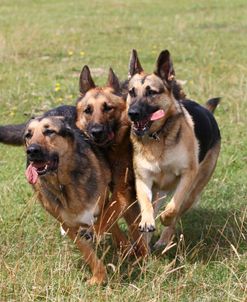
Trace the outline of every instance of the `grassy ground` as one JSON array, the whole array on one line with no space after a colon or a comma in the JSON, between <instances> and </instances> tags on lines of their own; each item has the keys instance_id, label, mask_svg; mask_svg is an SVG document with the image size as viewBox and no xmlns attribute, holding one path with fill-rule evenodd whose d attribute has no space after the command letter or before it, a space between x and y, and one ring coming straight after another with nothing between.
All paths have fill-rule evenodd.
<instances>
[{"instance_id":1,"label":"grassy ground","mask_svg":"<svg viewBox=\"0 0 247 302\"><path fill-rule=\"evenodd\" d=\"M23 149L0 145L0 301L196 301L247 301L247 208L246 204L247 196L247 138L246 134L247 116L247 18L247 5L245 0L194 1L190 0L166 1L113 1L64 1L1 0L0 11L0 124L24 121L29 117L59 104L73 104L78 94L78 74L83 64L88 64L92 69L98 83L103 84L106 79L107 70L111 65L122 80L126 78L130 50L136 47L145 70L152 71L156 57L162 49L168 48L173 55L177 77L187 81L185 88L188 96L202 103L208 98L218 96L223 97L221 106L217 109L216 116L222 132L222 150L216 172L201 199L200 205L185 216L178 227L176 245L164 255L154 254L145 263L136 265L129 259L123 260L116 250L110 249L105 261L108 265L109 281L106 287L87 288L83 279L91 274L80 259L79 253L67 238L61 238L57 223L46 214L36 201L31 189L24 178L25 158ZM103 251L110 242L109 238L102 247Z\"/></svg>"}]
</instances>

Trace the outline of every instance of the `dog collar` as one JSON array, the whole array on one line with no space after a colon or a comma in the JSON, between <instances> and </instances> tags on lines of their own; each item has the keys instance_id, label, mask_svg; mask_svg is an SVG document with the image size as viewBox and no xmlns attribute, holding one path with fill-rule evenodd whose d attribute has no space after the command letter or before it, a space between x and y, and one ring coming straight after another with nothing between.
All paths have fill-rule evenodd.
<instances>
[{"instance_id":1,"label":"dog collar","mask_svg":"<svg viewBox=\"0 0 247 302\"><path fill-rule=\"evenodd\" d=\"M178 114L168 117L165 122L161 127L161 128L156 131L152 133L148 134L148 137L157 141L160 141L160 136L158 136L162 133L165 134L165 138L167 136L172 126L174 121L178 119L183 113L178 113Z\"/></svg>"},{"instance_id":2,"label":"dog collar","mask_svg":"<svg viewBox=\"0 0 247 302\"><path fill-rule=\"evenodd\" d=\"M159 133L157 132L155 132L150 134L147 136L151 139L153 139L157 141L160 141Z\"/></svg>"}]
</instances>

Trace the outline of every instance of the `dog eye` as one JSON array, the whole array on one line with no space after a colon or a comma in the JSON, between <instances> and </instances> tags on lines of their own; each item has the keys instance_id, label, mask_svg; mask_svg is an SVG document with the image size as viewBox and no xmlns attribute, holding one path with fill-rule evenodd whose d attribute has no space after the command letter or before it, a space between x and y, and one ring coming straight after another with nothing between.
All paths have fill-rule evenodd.
<instances>
[{"instance_id":1,"label":"dog eye","mask_svg":"<svg viewBox=\"0 0 247 302\"><path fill-rule=\"evenodd\" d=\"M134 86L133 88L129 90L129 95L132 97L136 97L136 94Z\"/></svg>"},{"instance_id":2,"label":"dog eye","mask_svg":"<svg viewBox=\"0 0 247 302\"><path fill-rule=\"evenodd\" d=\"M114 107L110 106L106 103L104 103L103 107L103 111L106 112L108 112L112 110L113 108Z\"/></svg>"},{"instance_id":3,"label":"dog eye","mask_svg":"<svg viewBox=\"0 0 247 302\"><path fill-rule=\"evenodd\" d=\"M93 111L91 107L89 106L85 108L84 113L88 114L92 114Z\"/></svg>"},{"instance_id":4,"label":"dog eye","mask_svg":"<svg viewBox=\"0 0 247 302\"><path fill-rule=\"evenodd\" d=\"M55 130L50 129L46 129L43 133L45 136L49 136L55 133Z\"/></svg>"},{"instance_id":5,"label":"dog eye","mask_svg":"<svg viewBox=\"0 0 247 302\"><path fill-rule=\"evenodd\" d=\"M24 139L29 140L27 139L31 139L32 135L32 133L31 132L27 132L24 137Z\"/></svg>"},{"instance_id":6,"label":"dog eye","mask_svg":"<svg viewBox=\"0 0 247 302\"><path fill-rule=\"evenodd\" d=\"M153 96L158 94L158 92L154 90L152 90L151 87L150 89L148 85L146 92L146 96Z\"/></svg>"}]
</instances>

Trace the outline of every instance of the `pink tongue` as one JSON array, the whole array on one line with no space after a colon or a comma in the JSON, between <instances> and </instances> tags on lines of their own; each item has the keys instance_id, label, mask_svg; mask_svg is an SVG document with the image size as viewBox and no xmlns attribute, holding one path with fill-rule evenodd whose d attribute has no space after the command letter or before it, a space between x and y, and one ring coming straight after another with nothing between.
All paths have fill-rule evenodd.
<instances>
[{"instance_id":1,"label":"pink tongue","mask_svg":"<svg viewBox=\"0 0 247 302\"><path fill-rule=\"evenodd\" d=\"M37 182L38 176L37 169L34 167L33 166L31 163L27 168L25 172L25 175L27 179L30 184L35 184Z\"/></svg>"},{"instance_id":2,"label":"pink tongue","mask_svg":"<svg viewBox=\"0 0 247 302\"><path fill-rule=\"evenodd\" d=\"M153 121L157 120L165 116L165 111L161 109L159 110L158 110L152 114L150 120Z\"/></svg>"},{"instance_id":3,"label":"pink tongue","mask_svg":"<svg viewBox=\"0 0 247 302\"><path fill-rule=\"evenodd\" d=\"M112 140L114 137L114 132L110 132L108 135L108 140Z\"/></svg>"}]
</instances>

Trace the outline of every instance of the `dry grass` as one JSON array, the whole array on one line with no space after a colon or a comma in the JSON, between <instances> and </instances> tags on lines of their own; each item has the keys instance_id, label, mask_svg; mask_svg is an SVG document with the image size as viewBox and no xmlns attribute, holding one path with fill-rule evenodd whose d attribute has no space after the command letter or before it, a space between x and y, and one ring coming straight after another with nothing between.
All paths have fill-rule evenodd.
<instances>
[{"instance_id":1,"label":"dry grass","mask_svg":"<svg viewBox=\"0 0 247 302\"><path fill-rule=\"evenodd\" d=\"M189 97L203 103L210 97L222 96L222 103L215 113L222 132L222 149L217 169L198 206L183 218L178 228L174 246L164 253L154 253L147 261L135 263L135 259L125 258L112 247L111 237L107 237L99 247L99 254L105 256L109 279L105 287L88 288L83 280L90 275L73 244L66 238L60 237L58 224L41 209L24 178L25 158L23 149L0 145L0 152L0 301L155 301L246 301L247 293L247 234L246 203L247 189L246 180L247 156L246 152L247 96L246 16L247 6L244 0L199 2L180 0L176 2L152 1L117 1L111 0L101 3L95 0L88 2L59 0L59 1L2 0L0 8L0 124L23 121L33 114L41 112L59 104L73 104L78 94L77 76L82 66L88 64L95 72L96 80L100 85L106 81L106 71L111 65L122 80L126 78L130 48L137 48L144 67L151 71L158 53L167 47L173 55L177 77L186 81L185 89ZM160 232L160 223L154 241Z\"/></svg>"}]
</instances>

